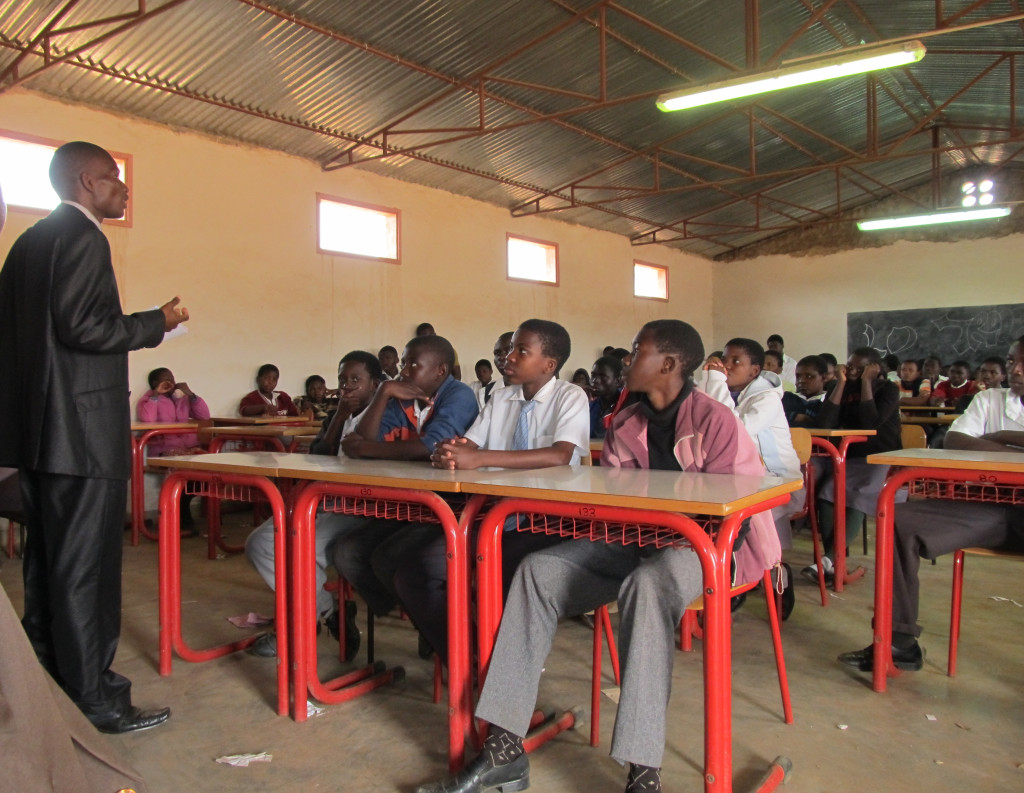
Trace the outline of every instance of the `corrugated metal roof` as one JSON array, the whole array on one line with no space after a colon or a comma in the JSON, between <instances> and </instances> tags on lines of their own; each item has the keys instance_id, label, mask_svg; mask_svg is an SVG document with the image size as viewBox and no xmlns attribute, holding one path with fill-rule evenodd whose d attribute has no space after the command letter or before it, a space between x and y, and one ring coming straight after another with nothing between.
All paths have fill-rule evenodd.
<instances>
[{"instance_id":1,"label":"corrugated metal roof","mask_svg":"<svg viewBox=\"0 0 1024 793\"><path fill-rule=\"evenodd\" d=\"M834 4L817 20L802 1L762 3L757 29L759 59L766 63L911 35L922 35L931 52L921 63L877 77L875 121L868 125L868 80L853 78L764 97L758 102L668 114L657 112L651 94L679 86L727 78L746 66L748 43L744 0L586 2L582 0L275 0L189 0L171 8L166 0L149 0L146 21L97 42L124 21L80 28L51 42L57 54L82 47L76 59L36 72L41 59L29 54L19 72L29 88L172 125L292 153L332 167L352 166L466 195L527 213L538 204L558 218L640 238L675 239L685 228L691 237L671 243L701 255L713 255L775 235L781 226L816 222L932 179L932 135L942 147L941 171L1002 162L1022 148L1020 57L999 54L1024 52L1020 20L983 25L986 20L1020 14L1016 1L945 0L944 23L936 23L934 3L863 0ZM0 10L0 89L10 84L7 68L65 5L61 0L8 0ZM80 25L137 10L131 0L81 0L59 24ZM603 13L606 48L603 97L600 65ZM1018 94L1011 107L1009 70L1017 69ZM481 114L481 90L485 133L473 133Z\"/></svg>"}]
</instances>

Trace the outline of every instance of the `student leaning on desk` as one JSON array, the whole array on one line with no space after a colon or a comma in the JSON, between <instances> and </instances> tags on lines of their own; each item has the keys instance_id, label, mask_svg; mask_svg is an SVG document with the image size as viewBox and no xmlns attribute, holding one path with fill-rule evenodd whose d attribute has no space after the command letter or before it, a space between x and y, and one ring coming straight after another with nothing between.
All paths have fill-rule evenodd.
<instances>
[{"instance_id":1,"label":"student leaning on desk","mask_svg":"<svg viewBox=\"0 0 1024 793\"><path fill-rule=\"evenodd\" d=\"M541 673L560 618L578 615L617 599L620 610L621 695L611 750L612 758L629 765L627 793L660 792L660 769L665 742L666 716L675 651L674 634L686 606L703 591L701 566L693 550L571 541L528 555L516 571L475 715L491 725L482 753L454 778L416 788L416 793L477 793L484 790L520 791L529 787L529 760L522 747L536 700ZM733 413L724 405L695 390L690 376L704 358L704 347L697 332L685 322L659 319L644 326L635 339L624 370L627 389L639 398L613 416L602 452L602 465L710 473L765 475L756 447ZM781 550L770 514L753 515L749 530L735 556L737 584L755 581L780 561Z\"/></svg>"},{"instance_id":2,"label":"student leaning on desk","mask_svg":"<svg viewBox=\"0 0 1024 793\"><path fill-rule=\"evenodd\" d=\"M1024 549L1024 509L1015 506L930 499L896 504L894 516L893 588L892 607L892 660L897 669L916 671L922 668L924 653L917 640L922 631L917 621L919 609L919 558L932 559L965 547ZM966 412L951 425L945 440L945 448L1024 454L1024 335L1010 347L1007 360L1010 387L1006 389L989 389L976 394ZM873 646L839 655L840 662L866 672L873 672Z\"/></svg>"},{"instance_id":3,"label":"student leaning on desk","mask_svg":"<svg viewBox=\"0 0 1024 793\"><path fill-rule=\"evenodd\" d=\"M504 369L509 385L494 392L478 418L462 437L442 440L431 458L435 468L472 469L481 467L532 468L579 464L581 455L589 454L589 411L587 397L580 387L556 377L571 353L569 334L560 324L533 318L521 324L512 337ZM445 537L437 524L408 524L374 552L380 573L393 576L383 583L394 588L400 603L430 646L446 663L448 642L447 623L447 566ZM502 545L503 581L509 582L521 559L533 551L562 542L562 537L510 531Z\"/></svg>"}]
</instances>

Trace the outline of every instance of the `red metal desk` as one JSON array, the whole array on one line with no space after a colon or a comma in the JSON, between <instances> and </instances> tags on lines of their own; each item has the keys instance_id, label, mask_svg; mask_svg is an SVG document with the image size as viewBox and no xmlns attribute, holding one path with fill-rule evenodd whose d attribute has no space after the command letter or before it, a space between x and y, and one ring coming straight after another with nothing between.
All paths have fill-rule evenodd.
<instances>
[{"instance_id":1,"label":"red metal desk","mask_svg":"<svg viewBox=\"0 0 1024 793\"><path fill-rule=\"evenodd\" d=\"M195 422L171 423L141 422L132 422L131 427L132 432L131 447L131 518L132 546L138 546L141 534L152 540L157 540L157 535L149 531L145 526L145 499L144 484L145 448L151 440L157 436L196 433L199 425Z\"/></svg>"},{"instance_id":2,"label":"red metal desk","mask_svg":"<svg viewBox=\"0 0 1024 793\"><path fill-rule=\"evenodd\" d=\"M173 651L185 660L196 662L211 660L246 648L256 640L255 636L239 641L201 650L194 649L185 642L182 632L180 530L180 497L187 485L191 493L208 498L251 501L256 490L269 502L274 519L275 569L275 618L278 630L277 707L279 715L287 715L289 702L289 662L290 658L287 592L286 511L284 501L273 480L278 474L278 460L282 455L271 452L229 453L154 458L151 462L154 466L170 469L162 488L160 497L159 590L159 670L162 677L171 675Z\"/></svg>"},{"instance_id":3,"label":"red metal desk","mask_svg":"<svg viewBox=\"0 0 1024 793\"><path fill-rule=\"evenodd\" d=\"M897 676L901 673L892 663L891 655L892 633L892 580L895 494L901 488L909 485L912 494L945 499L972 501L985 500L997 503L1024 503L1024 462L1021 454L1012 452L980 452L961 450L908 449L869 455L867 463L895 466L879 496L876 526L876 571L873 646L874 650L873 687L876 692L885 692L887 676Z\"/></svg>"},{"instance_id":4,"label":"red metal desk","mask_svg":"<svg viewBox=\"0 0 1024 793\"><path fill-rule=\"evenodd\" d=\"M648 542L673 545L681 535L699 556L704 577L705 631L704 650L705 710L705 793L729 793L732 789L731 736L731 619L729 598L731 549L744 518L787 502L790 493L802 487L802 480L708 474L584 467L563 467L529 471L481 473L480 479L461 482L462 492L503 497L486 515L477 544L478 576L478 630L481 667L486 667L500 619L501 597L499 542L506 516L519 512L559 517L558 533L615 543ZM681 513L717 516L722 519L715 538L710 538L702 524Z\"/></svg>"},{"instance_id":5,"label":"red metal desk","mask_svg":"<svg viewBox=\"0 0 1024 793\"><path fill-rule=\"evenodd\" d=\"M820 451L821 455L829 457L833 463L834 485L834 550L834 588L837 593L843 591L844 585L862 576L864 572L862 568L853 576L847 575L845 550L846 546L846 460L849 444L865 441L877 432L873 430L816 429L807 429L812 437L812 446ZM833 442L834 438L840 438L838 449ZM823 605L828 601L823 600Z\"/></svg>"}]
</instances>

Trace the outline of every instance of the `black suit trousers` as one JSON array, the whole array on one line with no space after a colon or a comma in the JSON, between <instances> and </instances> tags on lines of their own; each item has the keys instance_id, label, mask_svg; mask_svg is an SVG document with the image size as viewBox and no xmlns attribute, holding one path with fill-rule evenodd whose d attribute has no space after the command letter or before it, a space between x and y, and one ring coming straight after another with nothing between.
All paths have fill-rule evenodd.
<instances>
[{"instance_id":1,"label":"black suit trousers","mask_svg":"<svg viewBox=\"0 0 1024 793\"><path fill-rule=\"evenodd\" d=\"M111 670L120 634L122 544L127 485L124 480L81 477L22 470L20 474L27 535L24 557L25 609L23 625L41 663L90 720L97 724L117 717L130 706L130 681Z\"/></svg>"}]
</instances>

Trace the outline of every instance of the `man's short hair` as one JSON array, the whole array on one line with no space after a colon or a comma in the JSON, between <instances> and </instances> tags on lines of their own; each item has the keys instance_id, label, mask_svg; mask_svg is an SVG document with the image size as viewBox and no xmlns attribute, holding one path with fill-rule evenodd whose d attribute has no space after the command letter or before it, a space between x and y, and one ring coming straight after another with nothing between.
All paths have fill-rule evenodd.
<instances>
[{"instance_id":1,"label":"man's short hair","mask_svg":"<svg viewBox=\"0 0 1024 793\"><path fill-rule=\"evenodd\" d=\"M407 350L419 349L431 352L437 356L441 363L447 365L450 374L455 364L455 352L453 347L449 341L443 337L436 335L430 335L428 336L418 336L410 340L406 345Z\"/></svg>"},{"instance_id":2,"label":"man's short hair","mask_svg":"<svg viewBox=\"0 0 1024 793\"><path fill-rule=\"evenodd\" d=\"M949 367L962 367L966 369L970 374L971 370L971 367L968 361L962 359L958 359L951 363Z\"/></svg>"},{"instance_id":3,"label":"man's short hair","mask_svg":"<svg viewBox=\"0 0 1024 793\"><path fill-rule=\"evenodd\" d=\"M815 369L820 375L825 376L827 373L827 364L824 358L819 355L810 355L802 358L797 362L797 367L809 366Z\"/></svg>"},{"instance_id":4,"label":"man's short hair","mask_svg":"<svg viewBox=\"0 0 1024 793\"><path fill-rule=\"evenodd\" d=\"M610 355L602 356L596 360L592 368L608 368L616 378L620 377L623 369L623 363L621 359Z\"/></svg>"},{"instance_id":5,"label":"man's short hair","mask_svg":"<svg viewBox=\"0 0 1024 793\"><path fill-rule=\"evenodd\" d=\"M544 356L556 359L556 376L568 359L571 352L571 341L568 331L561 325L553 321L538 319L528 319L520 324L518 330L523 330L537 334L541 341L542 352Z\"/></svg>"},{"instance_id":6,"label":"man's short hair","mask_svg":"<svg viewBox=\"0 0 1024 793\"><path fill-rule=\"evenodd\" d=\"M855 356L867 358L870 363L881 365L882 361L880 352L876 349L871 347L859 347L852 351L851 356Z\"/></svg>"},{"instance_id":7,"label":"man's short hair","mask_svg":"<svg viewBox=\"0 0 1024 793\"><path fill-rule=\"evenodd\" d=\"M827 363L825 364L830 364L833 366L838 366L838 360L836 356L828 352L824 352L817 355Z\"/></svg>"},{"instance_id":8,"label":"man's short hair","mask_svg":"<svg viewBox=\"0 0 1024 793\"><path fill-rule=\"evenodd\" d=\"M378 357L382 355L387 352L391 352L397 356L398 352L396 348L390 345L382 346L378 352Z\"/></svg>"},{"instance_id":9,"label":"man's short hair","mask_svg":"<svg viewBox=\"0 0 1024 793\"><path fill-rule=\"evenodd\" d=\"M739 337L729 340L724 347L737 347L747 354L753 364L763 367L765 358L765 350L760 343L752 339Z\"/></svg>"},{"instance_id":10,"label":"man's short hair","mask_svg":"<svg viewBox=\"0 0 1024 793\"><path fill-rule=\"evenodd\" d=\"M891 371L897 371L900 365L899 357L891 353L883 356L883 361L888 369Z\"/></svg>"},{"instance_id":11,"label":"man's short hair","mask_svg":"<svg viewBox=\"0 0 1024 793\"><path fill-rule=\"evenodd\" d=\"M777 365L781 368L783 363L782 355L778 352L773 350L764 350L764 357L766 360L769 356L777 361Z\"/></svg>"},{"instance_id":12,"label":"man's short hair","mask_svg":"<svg viewBox=\"0 0 1024 793\"><path fill-rule=\"evenodd\" d=\"M341 366L348 362L360 363L364 364L371 378L375 380L381 380L383 375L382 368L377 357L367 351L358 350L351 351L341 358L338 368L340 373Z\"/></svg>"},{"instance_id":13,"label":"man's short hair","mask_svg":"<svg viewBox=\"0 0 1024 793\"><path fill-rule=\"evenodd\" d=\"M147 378L150 389L154 389L159 381L159 375L168 370L167 367L160 367L150 371Z\"/></svg>"},{"instance_id":14,"label":"man's short hair","mask_svg":"<svg viewBox=\"0 0 1024 793\"><path fill-rule=\"evenodd\" d=\"M269 363L265 363L259 367L257 374L257 379L272 371L276 373L280 376L280 372L277 366L273 364Z\"/></svg>"},{"instance_id":15,"label":"man's short hair","mask_svg":"<svg viewBox=\"0 0 1024 793\"><path fill-rule=\"evenodd\" d=\"M771 334L767 339L766 343L769 344L773 342L777 342L784 347L784 340L782 336L778 334Z\"/></svg>"},{"instance_id":16,"label":"man's short hair","mask_svg":"<svg viewBox=\"0 0 1024 793\"><path fill-rule=\"evenodd\" d=\"M647 322L640 331L650 334L658 352L677 356L681 360L684 378L688 378L704 360L704 346L699 334L691 325L681 320L664 319Z\"/></svg>"},{"instance_id":17,"label":"man's short hair","mask_svg":"<svg viewBox=\"0 0 1024 793\"><path fill-rule=\"evenodd\" d=\"M491 362L487 359L479 359L476 363L474 367L474 371L481 367L485 367L493 371L493 366Z\"/></svg>"},{"instance_id":18,"label":"man's short hair","mask_svg":"<svg viewBox=\"0 0 1024 793\"><path fill-rule=\"evenodd\" d=\"M105 161L112 160L111 154L96 144L83 141L72 141L61 146L55 151L49 166L49 180L55 191L61 199L73 199L76 194L78 177L93 160L100 159Z\"/></svg>"},{"instance_id":19,"label":"man's short hair","mask_svg":"<svg viewBox=\"0 0 1024 793\"><path fill-rule=\"evenodd\" d=\"M428 322L424 322L419 324L416 328L415 333L416 336L420 336L428 333L432 335L435 331L433 325Z\"/></svg>"},{"instance_id":20,"label":"man's short hair","mask_svg":"<svg viewBox=\"0 0 1024 793\"><path fill-rule=\"evenodd\" d=\"M326 379L320 375L315 374L308 377L307 378L304 386L305 392L308 392L310 385L314 383L319 382L326 385Z\"/></svg>"}]
</instances>

